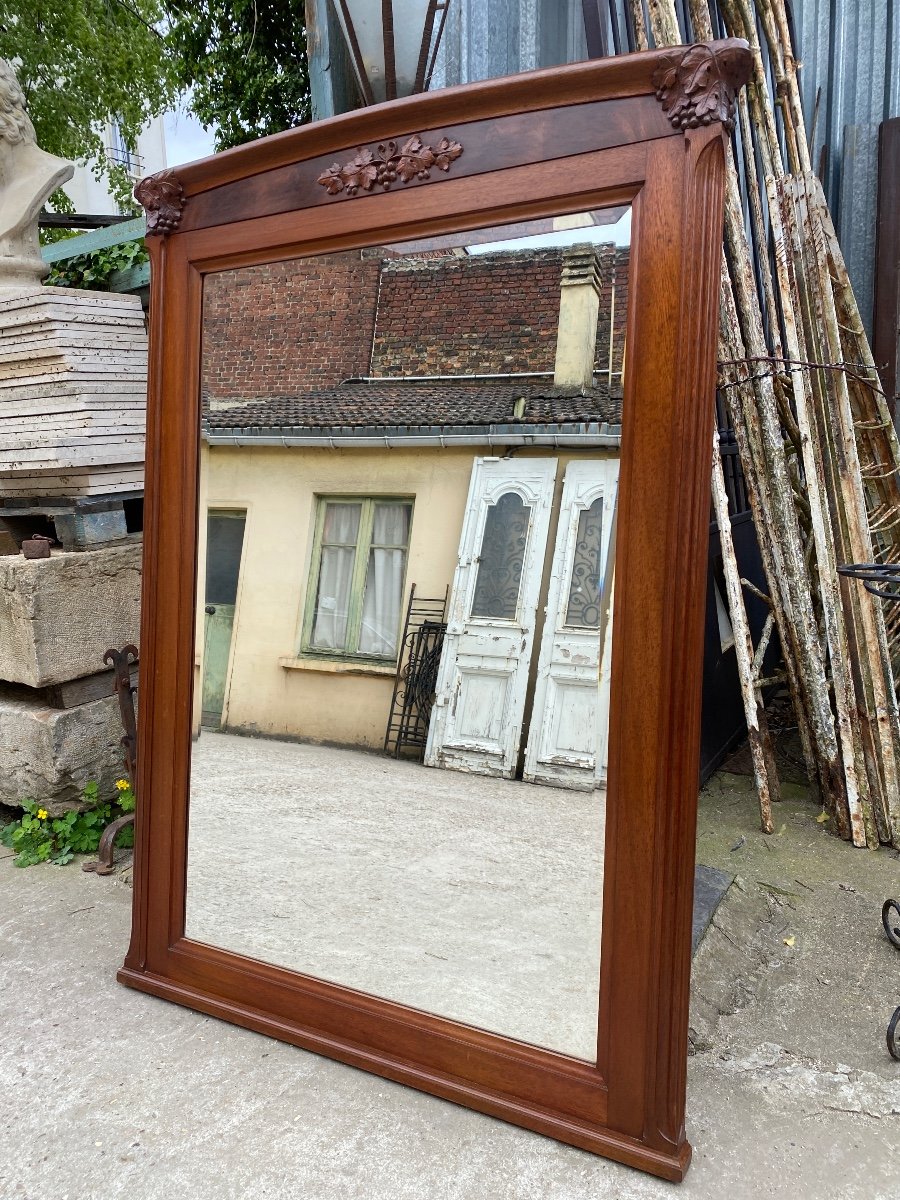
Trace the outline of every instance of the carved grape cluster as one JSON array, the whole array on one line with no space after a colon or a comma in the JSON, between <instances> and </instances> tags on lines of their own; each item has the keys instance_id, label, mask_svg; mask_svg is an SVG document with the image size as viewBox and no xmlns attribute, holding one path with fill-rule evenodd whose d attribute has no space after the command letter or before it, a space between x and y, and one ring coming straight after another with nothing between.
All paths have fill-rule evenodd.
<instances>
[{"instance_id":1,"label":"carved grape cluster","mask_svg":"<svg viewBox=\"0 0 900 1200\"><path fill-rule=\"evenodd\" d=\"M674 127L683 130L720 122L729 133L734 126L736 93L749 77L751 64L748 44L743 40L733 38L714 43L700 43L681 49L666 57L651 78L658 98Z\"/></svg>"},{"instance_id":2,"label":"carved grape cluster","mask_svg":"<svg viewBox=\"0 0 900 1200\"><path fill-rule=\"evenodd\" d=\"M174 171L170 169L144 178L135 186L134 193L136 200L145 208L147 225L147 235L163 236L173 231L178 225L181 219L184 202L183 188Z\"/></svg>"}]
</instances>

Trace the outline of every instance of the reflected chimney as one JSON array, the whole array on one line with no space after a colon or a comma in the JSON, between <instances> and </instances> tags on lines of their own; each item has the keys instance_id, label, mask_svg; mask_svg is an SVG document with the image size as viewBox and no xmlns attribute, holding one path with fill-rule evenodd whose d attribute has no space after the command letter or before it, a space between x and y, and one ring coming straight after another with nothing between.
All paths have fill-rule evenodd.
<instances>
[{"instance_id":1,"label":"reflected chimney","mask_svg":"<svg viewBox=\"0 0 900 1200\"><path fill-rule=\"evenodd\" d=\"M560 284L560 304L554 376L554 385L558 387L591 387L593 380L601 284L599 262L594 246L589 244L580 244L567 249L564 255Z\"/></svg>"}]
</instances>

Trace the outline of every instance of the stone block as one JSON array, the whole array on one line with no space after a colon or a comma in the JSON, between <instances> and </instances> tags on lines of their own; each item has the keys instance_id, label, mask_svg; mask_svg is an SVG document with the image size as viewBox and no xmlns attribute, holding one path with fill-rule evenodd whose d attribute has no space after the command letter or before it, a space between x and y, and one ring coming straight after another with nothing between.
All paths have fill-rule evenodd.
<instances>
[{"instance_id":1,"label":"stone block","mask_svg":"<svg viewBox=\"0 0 900 1200\"><path fill-rule=\"evenodd\" d=\"M112 542L121 541L129 537L124 509L120 506L105 511L85 512L76 509L72 512L55 517L54 525L58 540L67 548L81 547L88 548Z\"/></svg>"},{"instance_id":2,"label":"stone block","mask_svg":"<svg viewBox=\"0 0 900 1200\"><path fill-rule=\"evenodd\" d=\"M27 695L23 689L10 689L0 693L0 803L17 807L24 799L32 799L43 805L51 815L57 816L68 809L81 807L81 792L88 782L97 781L101 800L112 799L116 793L115 782L124 773L118 700L113 696L65 710L51 709Z\"/></svg>"},{"instance_id":3,"label":"stone block","mask_svg":"<svg viewBox=\"0 0 900 1200\"><path fill-rule=\"evenodd\" d=\"M103 655L108 648L139 642L141 545L135 544L73 553L54 551L48 560L27 560L18 556L0 557L0 680L38 688L93 674L104 669Z\"/></svg>"}]
</instances>

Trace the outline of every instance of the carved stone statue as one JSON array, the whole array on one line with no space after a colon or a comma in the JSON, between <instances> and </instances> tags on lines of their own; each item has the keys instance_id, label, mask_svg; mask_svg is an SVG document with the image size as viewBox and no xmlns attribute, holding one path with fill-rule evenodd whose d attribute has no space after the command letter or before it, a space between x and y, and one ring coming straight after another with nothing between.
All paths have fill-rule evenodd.
<instances>
[{"instance_id":1,"label":"carved stone statue","mask_svg":"<svg viewBox=\"0 0 900 1200\"><path fill-rule=\"evenodd\" d=\"M36 145L34 128L25 110L24 97L13 68L6 60L0 59L0 288L39 285L50 269L41 258L38 239L38 214L43 204L55 189L73 176L73 163L44 152Z\"/></svg>"}]
</instances>

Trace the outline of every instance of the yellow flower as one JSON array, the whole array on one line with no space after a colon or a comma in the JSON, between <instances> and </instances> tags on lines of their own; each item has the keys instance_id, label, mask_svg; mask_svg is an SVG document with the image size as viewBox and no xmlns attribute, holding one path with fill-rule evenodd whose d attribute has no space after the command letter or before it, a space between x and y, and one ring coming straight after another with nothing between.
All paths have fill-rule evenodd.
<instances>
[{"instance_id":1,"label":"yellow flower","mask_svg":"<svg viewBox=\"0 0 900 1200\"><path fill-rule=\"evenodd\" d=\"M115 785L117 789L121 791L127 790L131 787L128 781L124 779L117 780Z\"/></svg>"},{"instance_id":2,"label":"yellow flower","mask_svg":"<svg viewBox=\"0 0 900 1200\"><path fill-rule=\"evenodd\" d=\"M37 814L38 819L43 820L47 819L49 813L44 809L39 807Z\"/></svg>"}]
</instances>

